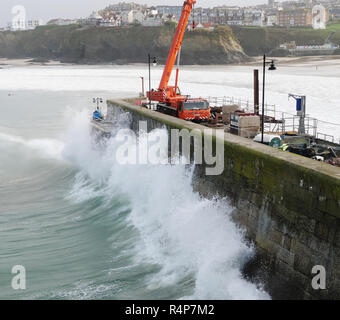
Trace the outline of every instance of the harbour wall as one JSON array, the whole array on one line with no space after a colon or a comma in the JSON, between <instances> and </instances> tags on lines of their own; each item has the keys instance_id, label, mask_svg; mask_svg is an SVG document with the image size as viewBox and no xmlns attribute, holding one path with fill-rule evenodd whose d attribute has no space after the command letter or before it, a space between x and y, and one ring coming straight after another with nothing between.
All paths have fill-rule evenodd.
<instances>
[{"instance_id":1,"label":"harbour wall","mask_svg":"<svg viewBox=\"0 0 340 320\"><path fill-rule=\"evenodd\" d=\"M224 172L217 176L206 176L205 171L206 165L196 165L193 186L203 197L212 197L217 195L228 198L235 209L232 215L234 221L246 230L247 239L256 245L257 256L245 266L244 274L252 280L261 282L274 299L340 299L340 169L323 163L272 148L228 133L224 133ZM109 115L119 109L123 109L131 114L133 130L138 130L138 121L147 121L149 130L162 127L193 130L207 128L201 125L179 119L140 107L122 100L112 100L107 102ZM312 286L312 279L316 276L312 272L313 267L319 265L326 269L326 290L315 290Z\"/></svg>"}]
</instances>

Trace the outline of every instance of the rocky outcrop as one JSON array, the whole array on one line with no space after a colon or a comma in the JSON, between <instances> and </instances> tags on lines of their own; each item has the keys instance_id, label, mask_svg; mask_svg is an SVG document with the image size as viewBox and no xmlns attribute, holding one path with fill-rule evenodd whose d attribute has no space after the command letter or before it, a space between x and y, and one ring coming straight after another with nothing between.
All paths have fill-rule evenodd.
<instances>
[{"instance_id":1,"label":"rocky outcrop","mask_svg":"<svg viewBox=\"0 0 340 320\"><path fill-rule=\"evenodd\" d=\"M85 63L140 63L146 61L148 53L158 57L161 63L165 63L176 25L168 24L161 27L144 27L136 25L127 27L104 28L98 27L82 27L77 25L67 26L50 26L40 27L32 31L8 32L0 32L0 56L8 58L25 58L56 59L64 62ZM244 53L242 48L229 27L218 27L213 31L203 30L187 31L185 36L181 58L181 64L224 64L244 61L248 58Z\"/></svg>"}]
</instances>

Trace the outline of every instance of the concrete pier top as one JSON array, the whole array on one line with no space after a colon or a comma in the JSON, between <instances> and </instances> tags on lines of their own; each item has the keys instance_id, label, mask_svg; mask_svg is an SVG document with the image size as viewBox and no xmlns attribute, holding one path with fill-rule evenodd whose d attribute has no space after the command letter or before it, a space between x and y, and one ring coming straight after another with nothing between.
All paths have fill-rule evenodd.
<instances>
[{"instance_id":1,"label":"concrete pier top","mask_svg":"<svg viewBox=\"0 0 340 320\"><path fill-rule=\"evenodd\" d=\"M233 144L250 150L254 152L258 152L263 154L294 165L303 167L331 177L335 179L340 183L340 168L321 162L295 154L287 152L255 142L253 140L237 136L229 133L224 133L224 140L226 144ZM130 103L121 99L109 100L107 101L113 105L117 105L124 109L139 113L145 116L177 128L192 130L197 129L201 130L208 129L206 126L187 121L139 106ZM212 129L213 133L217 129Z\"/></svg>"}]
</instances>

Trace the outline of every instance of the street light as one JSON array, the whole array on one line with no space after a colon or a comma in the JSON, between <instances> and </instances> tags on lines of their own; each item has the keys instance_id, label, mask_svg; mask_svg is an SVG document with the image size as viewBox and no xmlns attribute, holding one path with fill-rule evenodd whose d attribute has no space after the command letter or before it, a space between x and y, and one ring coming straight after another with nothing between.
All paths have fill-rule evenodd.
<instances>
[{"instance_id":1,"label":"street light","mask_svg":"<svg viewBox=\"0 0 340 320\"><path fill-rule=\"evenodd\" d=\"M152 58L150 54L148 54L148 58L149 74L149 105L151 110L151 61L152 59L152 63L154 67L157 66L157 61L156 57L154 57Z\"/></svg>"},{"instance_id":2,"label":"street light","mask_svg":"<svg viewBox=\"0 0 340 320\"><path fill-rule=\"evenodd\" d=\"M273 59L270 63L269 71L274 71L278 68L276 68L274 60Z\"/></svg>"},{"instance_id":3,"label":"street light","mask_svg":"<svg viewBox=\"0 0 340 320\"><path fill-rule=\"evenodd\" d=\"M142 81L142 94L141 92L143 98L144 97L145 97L144 82L144 77L140 77L140 78Z\"/></svg>"},{"instance_id":4,"label":"street light","mask_svg":"<svg viewBox=\"0 0 340 320\"><path fill-rule=\"evenodd\" d=\"M274 71L277 69L275 65L275 61L273 59L271 62L267 62L266 59L266 55L264 55L263 58L263 85L262 104L262 114L261 133L262 131L261 138L261 142L263 145L264 141L264 126L265 120L264 122L265 112L265 89L265 76L266 66L269 65L270 65L268 69L270 71Z\"/></svg>"},{"instance_id":5,"label":"street light","mask_svg":"<svg viewBox=\"0 0 340 320\"><path fill-rule=\"evenodd\" d=\"M93 114L93 120L100 121L102 121L104 119L102 115L101 110L99 106L99 105L103 103L103 98L97 97L98 98L93 98L93 103L97 105L96 109Z\"/></svg>"},{"instance_id":6,"label":"street light","mask_svg":"<svg viewBox=\"0 0 340 320\"><path fill-rule=\"evenodd\" d=\"M93 98L93 103L95 104L96 102L97 106L97 110L99 108L99 104L102 104L103 103L103 99L101 98Z\"/></svg>"}]
</instances>

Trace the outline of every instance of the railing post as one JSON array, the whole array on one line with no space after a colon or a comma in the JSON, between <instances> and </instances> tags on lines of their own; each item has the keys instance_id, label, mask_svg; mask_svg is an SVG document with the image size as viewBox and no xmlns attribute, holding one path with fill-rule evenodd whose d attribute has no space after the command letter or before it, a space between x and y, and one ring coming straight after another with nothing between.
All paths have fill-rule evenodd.
<instances>
[{"instance_id":1,"label":"railing post","mask_svg":"<svg viewBox=\"0 0 340 320\"><path fill-rule=\"evenodd\" d=\"M314 123L315 130L314 128L315 136L317 136L318 125L318 121L319 120L315 119L315 125Z\"/></svg>"}]
</instances>

